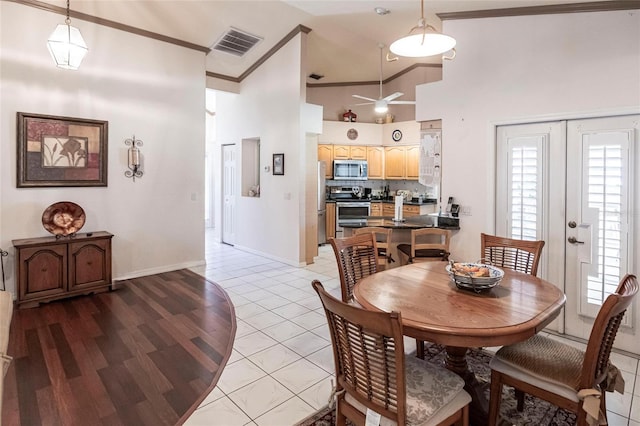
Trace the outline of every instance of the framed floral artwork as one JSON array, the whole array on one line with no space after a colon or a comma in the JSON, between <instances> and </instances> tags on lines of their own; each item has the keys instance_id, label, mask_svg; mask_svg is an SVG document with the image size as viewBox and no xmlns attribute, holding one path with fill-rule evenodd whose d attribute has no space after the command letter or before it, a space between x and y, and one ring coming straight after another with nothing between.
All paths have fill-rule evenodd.
<instances>
[{"instance_id":1,"label":"framed floral artwork","mask_svg":"<svg viewBox=\"0 0 640 426\"><path fill-rule=\"evenodd\" d=\"M107 186L107 155L108 121L24 113L17 112L17 187L62 187Z\"/></svg>"}]
</instances>

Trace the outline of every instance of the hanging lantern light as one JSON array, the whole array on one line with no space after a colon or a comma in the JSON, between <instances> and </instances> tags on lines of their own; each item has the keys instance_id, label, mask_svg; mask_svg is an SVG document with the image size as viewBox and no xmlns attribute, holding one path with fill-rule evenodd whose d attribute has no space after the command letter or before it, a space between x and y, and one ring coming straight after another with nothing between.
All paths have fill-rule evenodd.
<instances>
[{"instance_id":1,"label":"hanging lantern light","mask_svg":"<svg viewBox=\"0 0 640 426\"><path fill-rule=\"evenodd\" d=\"M49 38L47 43L49 51L57 66L61 68L74 70L78 69L84 57L88 51L88 49L80 32L77 28L70 25L70 12L69 0L67 0L66 19L64 24L59 24Z\"/></svg>"}]
</instances>

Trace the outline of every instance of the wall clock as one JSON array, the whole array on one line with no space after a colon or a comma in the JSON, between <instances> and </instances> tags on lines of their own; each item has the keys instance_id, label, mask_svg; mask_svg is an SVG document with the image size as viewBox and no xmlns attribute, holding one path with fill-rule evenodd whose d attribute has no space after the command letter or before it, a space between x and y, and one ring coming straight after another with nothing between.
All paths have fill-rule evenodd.
<instances>
[{"instance_id":1,"label":"wall clock","mask_svg":"<svg viewBox=\"0 0 640 426\"><path fill-rule=\"evenodd\" d=\"M397 129L392 132L392 137L393 141L398 142L402 139L402 132L399 130Z\"/></svg>"},{"instance_id":2,"label":"wall clock","mask_svg":"<svg viewBox=\"0 0 640 426\"><path fill-rule=\"evenodd\" d=\"M358 135L358 133L356 129L352 128L347 131L347 135L348 139L353 140L357 139Z\"/></svg>"}]
</instances>

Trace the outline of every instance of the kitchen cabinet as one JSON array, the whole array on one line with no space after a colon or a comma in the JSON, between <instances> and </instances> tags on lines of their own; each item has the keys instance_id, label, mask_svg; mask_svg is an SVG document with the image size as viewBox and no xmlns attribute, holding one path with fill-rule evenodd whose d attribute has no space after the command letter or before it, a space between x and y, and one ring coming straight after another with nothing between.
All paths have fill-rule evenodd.
<instances>
[{"instance_id":1,"label":"kitchen cabinet","mask_svg":"<svg viewBox=\"0 0 640 426\"><path fill-rule=\"evenodd\" d=\"M107 232L102 231L86 234L79 234L72 238L58 239L52 237L12 240L16 253L16 274L17 296L16 304L20 307L35 307L40 303L72 296L106 291L111 289L111 242L113 235Z\"/></svg>"},{"instance_id":2,"label":"kitchen cabinet","mask_svg":"<svg viewBox=\"0 0 640 426\"><path fill-rule=\"evenodd\" d=\"M417 180L419 176L419 162L420 148L419 144L414 146L406 146L406 151L405 179L413 179Z\"/></svg>"},{"instance_id":3,"label":"kitchen cabinet","mask_svg":"<svg viewBox=\"0 0 640 426\"><path fill-rule=\"evenodd\" d=\"M403 205L403 218L411 217L420 215L420 206L418 205Z\"/></svg>"},{"instance_id":4,"label":"kitchen cabinet","mask_svg":"<svg viewBox=\"0 0 640 426\"><path fill-rule=\"evenodd\" d=\"M423 204L419 205L415 204L403 204L403 218L404 218L432 213L435 211L435 204ZM395 203L390 202L382 203L382 216L393 217L395 216ZM373 215L373 202L372 205L372 217Z\"/></svg>"},{"instance_id":5,"label":"kitchen cabinet","mask_svg":"<svg viewBox=\"0 0 640 426\"><path fill-rule=\"evenodd\" d=\"M393 147L385 147L385 179L404 179L406 172L406 150L404 146L395 146Z\"/></svg>"},{"instance_id":6,"label":"kitchen cabinet","mask_svg":"<svg viewBox=\"0 0 640 426\"><path fill-rule=\"evenodd\" d=\"M323 161L326 163L325 176L326 179L331 179L333 176L333 145L320 144L318 147L318 161Z\"/></svg>"},{"instance_id":7,"label":"kitchen cabinet","mask_svg":"<svg viewBox=\"0 0 640 426\"><path fill-rule=\"evenodd\" d=\"M371 205L370 212L370 216L383 216L382 207L383 203L379 202L372 202Z\"/></svg>"},{"instance_id":8,"label":"kitchen cabinet","mask_svg":"<svg viewBox=\"0 0 640 426\"><path fill-rule=\"evenodd\" d=\"M387 216L394 217L395 215L395 205L392 203L383 203L382 208L382 216Z\"/></svg>"},{"instance_id":9,"label":"kitchen cabinet","mask_svg":"<svg viewBox=\"0 0 640 426\"><path fill-rule=\"evenodd\" d=\"M367 153L368 175L368 179L384 179L384 168L385 164L384 147L366 146Z\"/></svg>"},{"instance_id":10,"label":"kitchen cabinet","mask_svg":"<svg viewBox=\"0 0 640 426\"><path fill-rule=\"evenodd\" d=\"M333 145L333 159L336 160L346 159L350 159L367 160L367 151L366 146L348 145Z\"/></svg>"},{"instance_id":11,"label":"kitchen cabinet","mask_svg":"<svg viewBox=\"0 0 640 426\"><path fill-rule=\"evenodd\" d=\"M419 164L419 145L411 145L409 146L400 146L386 147L384 148L385 164L385 179L397 179L395 180L405 179L418 180Z\"/></svg>"},{"instance_id":12,"label":"kitchen cabinet","mask_svg":"<svg viewBox=\"0 0 640 426\"><path fill-rule=\"evenodd\" d=\"M329 238L335 238L336 234L335 235L336 229L336 207L335 203L326 203L326 239L328 242Z\"/></svg>"}]
</instances>

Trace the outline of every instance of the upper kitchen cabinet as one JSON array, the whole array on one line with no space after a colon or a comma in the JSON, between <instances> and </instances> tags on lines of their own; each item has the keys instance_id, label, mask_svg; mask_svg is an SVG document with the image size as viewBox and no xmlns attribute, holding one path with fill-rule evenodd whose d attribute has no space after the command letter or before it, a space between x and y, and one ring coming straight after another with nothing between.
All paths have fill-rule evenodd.
<instances>
[{"instance_id":1,"label":"upper kitchen cabinet","mask_svg":"<svg viewBox=\"0 0 640 426\"><path fill-rule=\"evenodd\" d=\"M384 179L385 158L384 153L384 148L380 146L367 146L366 148L367 152L368 174L369 179Z\"/></svg>"},{"instance_id":2,"label":"upper kitchen cabinet","mask_svg":"<svg viewBox=\"0 0 640 426\"><path fill-rule=\"evenodd\" d=\"M418 145L414 145L410 146L406 146L405 157L406 164L405 175L406 179L413 179L417 180L419 177L419 168L420 146Z\"/></svg>"},{"instance_id":3,"label":"upper kitchen cabinet","mask_svg":"<svg viewBox=\"0 0 640 426\"><path fill-rule=\"evenodd\" d=\"M388 146L384 147L385 163L385 169L384 173L385 179L396 180L417 180L419 173L419 145L412 145L410 146Z\"/></svg>"},{"instance_id":4,"label":"upper kitchen cabinet","mask_svg":"<svg viewBox=\"0 0 640 426\"><path fill-rule=\"evenodd\" d=\"M324 161L326 165L325 174L325 179L331 179L333 176L333 145L318 144L318 161Z\"/></svg>"},{"instance_id":5,"label":"upper kitchen cabinet","mask_svg":"<svg viewBox=\"0 0 640 426\"><path fill-rule=\"evenodd\" d=\"M333 145L333 160L351 159L366 160L367 158L367 151L365 146L357 145L359 146L351 145Z\"/></svg>"},{"instance_id":6,"label":"upper kitchen cabinet","mask_svg":"<svg viewBox=\"0 0 640 426\"><path fill-rule=\"evenodd\" d=\"M382 129L383 125L372 123L346 122L333 121L324 121L322 134L320 134L318 140L319 144L350 145L381 145L382 135ZM338 158L334 151L334 159Z\"/></svg>"}]
</instances>

